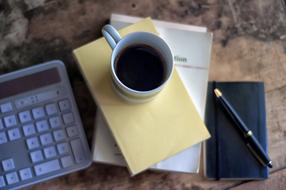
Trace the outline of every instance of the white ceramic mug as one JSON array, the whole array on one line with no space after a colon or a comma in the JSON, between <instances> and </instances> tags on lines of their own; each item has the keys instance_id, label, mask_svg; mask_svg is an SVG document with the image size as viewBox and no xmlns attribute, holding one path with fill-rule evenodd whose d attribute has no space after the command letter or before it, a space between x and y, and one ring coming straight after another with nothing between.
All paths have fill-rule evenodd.
<instances>
[{"instance_id":1,"label":"white ceramic mug","mask_svg":"<svg viewBox=\"0 0 286 190\"><path fill-rule=\"evenodd\" d=\"M121 37L118 32L113 26L109 25L105 25L102 30L102 33L108 43L112 49L111 62L111 70L113 85L115 90L118 95L129 102L135 103L139 103L146 102L153 99L155 95L159 93L170 79L174 67L173 60L172 52L167 44L163 39L156 35L151 33L145 32L134 32L129 34L122 38ZM161 55L164 66L165 72L165 78L163 79L163 83L159 86L153 89L146 91L140 91L130 88L122 83L119 79L115 71L115 62L122 51L131 46L140 45L140 44L149 46L155 49Z\"/></svg>"}]
</instances>

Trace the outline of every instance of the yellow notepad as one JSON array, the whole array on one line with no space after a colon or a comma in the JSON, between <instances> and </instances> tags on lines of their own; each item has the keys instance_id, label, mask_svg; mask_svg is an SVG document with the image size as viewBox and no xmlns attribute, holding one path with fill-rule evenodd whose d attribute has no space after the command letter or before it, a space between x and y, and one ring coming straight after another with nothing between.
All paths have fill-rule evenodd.
<instances>
[{"instance_id":1,"label":"yellow notepad","mask_svg":"<svg viewBox=\"0 0 286 190\"><path fill-rule=\"evenodd\" d=\"M124 156L130 170L133 175L138 173L146 169L152 165L210 137L210 136L191 99L188 95L175 69L172 77L168 84L156 97L153 101L142 104L129 104L119 98L113 90L112 86L110 70L110 63L111 49L103 37L97 40L74 50L74 54L77 60L83 75L96 102L100 108L116 141ZM131 32L142 31L157 33L152 21L149 18L120 30L120 34L123 36Z\"/></svg>"}]
</instances>

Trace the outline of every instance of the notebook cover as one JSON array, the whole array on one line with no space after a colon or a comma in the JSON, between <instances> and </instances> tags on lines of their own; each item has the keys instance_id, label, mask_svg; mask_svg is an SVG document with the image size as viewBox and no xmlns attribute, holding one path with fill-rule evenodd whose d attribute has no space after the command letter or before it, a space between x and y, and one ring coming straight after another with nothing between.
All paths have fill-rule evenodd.
<instances>
[{"instance_id":1,"label":"notebook cover","mask_svg":"<svg viewBox=\"0 0 286 190\"><path fill-rule=\"evenodd\" d=\"M103 37L97 40L74 50L74 54L91 92L94 98L102 112L107 123L128 165L130 172L134 175L150 167L150 166L208 138L209 134L192 101L182 83L175 69L171 79L166 87L159 93L155 99L150 102L142 104L131 104L127 103L117 96L112 87L110 71L110 63L111 49ZM142 31L157 33L151 19L146 19L142 21L127 27L119 31L122 37L131 32Z\"/></svg>"},{"instance_id":2,"label":"notebook cover","mask_svg":"<svg viewBox=\"0 0 286 190\"><path fill-rule=\"evenodd\" d=\"M220 89L225 97L235 109L241 118L256 137L266 152L267 152L267 133L265 108L264 85L262 82L210 82L208 87L207 104L205 117L207 127L212 136L212 138L206 141L206 175L208 178L219 179L264 179L268 177L268 168L261 165L253 156L244 143L236 128L235 127L233 122L226 113L218 102L213 92L215 88Z\"/></svg>"}]
</instances>

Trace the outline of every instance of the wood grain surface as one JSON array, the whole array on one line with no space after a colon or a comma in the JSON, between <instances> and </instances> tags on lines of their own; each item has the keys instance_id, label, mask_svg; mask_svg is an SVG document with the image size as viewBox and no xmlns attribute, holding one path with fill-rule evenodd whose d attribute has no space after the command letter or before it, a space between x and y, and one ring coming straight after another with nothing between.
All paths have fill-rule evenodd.
<instances>
[{"instance_id":1,"label":"wood grain surface","mask_svg":"<svg viewBox=\"0 0 286 190\"><path fill-rule=\"evenodd\" d=\"M205 179L202 175L154 172L148 171L131 178L125 168L96 164L83 171L78 172L27 188L32 190L41 189L63 190L74 189L166 189L216 190L225 189L237 190L242 189L285 189L286 183L286 70L286 8L283 0L158 0L37 0L0 0L0 73L5 73L53 59L60 59L64 61L68 69L69 75L89 141L92 140L94 116L96 111L96 106L93 101L72 56L71 51L75 48L96 39L101 36L100 31L103 25L107 23L111 13L118 13L144 17L151 16L152 18L181 23L205 26L214 33L210 75L210 80L225 80L238 81L261 80L265 82L267 107L267 120L269 147L270 154L274 165L269 179L262 181L212 181Z\"/></svg>"}]
</instances>

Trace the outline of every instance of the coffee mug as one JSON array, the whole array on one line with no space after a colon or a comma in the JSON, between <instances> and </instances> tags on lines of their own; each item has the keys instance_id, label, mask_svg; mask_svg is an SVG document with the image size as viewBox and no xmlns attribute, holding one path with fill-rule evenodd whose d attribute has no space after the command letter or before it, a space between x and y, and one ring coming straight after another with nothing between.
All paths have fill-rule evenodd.
<instances>
[{"instance_id":1,"label":"coffee mug","mask_svg":"<svg viewBox=\"0 0 286 190\"><path fill-rule=\"evenodd\" d=\"M136 103L143 103L152 100L165 86L171 77L174 68L172 52L166 42L158 36L154 34L146 32L134 32L129 34L122 38L116 29L110 25L105 25L102 30L102 33L112 50L111 61L111 71L113 87L118 95L129 102Z\"/></svg>"}]
</instances>

